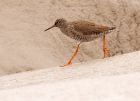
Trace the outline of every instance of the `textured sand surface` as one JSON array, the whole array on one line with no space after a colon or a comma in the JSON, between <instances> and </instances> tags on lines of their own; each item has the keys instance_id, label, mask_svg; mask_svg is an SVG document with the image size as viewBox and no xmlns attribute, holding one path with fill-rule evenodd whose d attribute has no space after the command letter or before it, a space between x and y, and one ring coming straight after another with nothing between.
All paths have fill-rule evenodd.
<instances>
[{"instance_id":1,"label":"textured sand surface","mask_svg":"<svg viewBox=\"0 0 140 101\"><path fill-rule=\"evenodd\" d=\"M52 25L56 19L61 17L65 18L70 21L77 20L85 20L92 21L99 24L111 26L116 26L117 28L116 30L109 34L107 38L108 46L111 52L112 56L129 52L136 51L140 49L140 0L130 0L132 1L124 0L58 0L0 0L0 75L10 74L13 73L26 71L43 68L47 68L62 65L71 55L75 48L76 42L73 40L66 37L56 28L47 32L43 32L46 28ZM84 62L102 58L101 38L95 41L88 43L84 43L81 47L80 52L74 62L75 63L80 62Z\"/></svg>"},{"instance_id":2,"label":"textured sand surface","mask_svg":"<svg viewBox=\"0 0 140 101\"><path fill-rule=\"evenodd\" d=\"M52 84L48 84L44 83L37 85L29 86L18 88L7 90L0 91L0 97L2 100L3 101L11 101L11 99L14 101L65 101L63 100L72 101L116 101L139 101L140 99L139 95L140 91L140 86L139 88L140 82L140 73L133 73L135 74L130 74L118 76L103 77L101 78L93 79L89 78L87 79L71 80L59 82Z\"/></svg>"},{"instance_id":3,"label":"textured sand surface","mask_svg":"<svg viewBox=\"0 0 140 101\"><path fill-rule=\"evenodd\" d=\"M37 84L45 82L46 83L52 83L59 82L67 80L81 79L88 78L99 78L105 76L110 76L127 74L131 74L137 72L139 73L140 71L140 51L138 52L136 52L123 55L117 56L107 59L101 59L81 64L75 64L66 68L58 67L50 68L39 70L26 72L15 74L4 76L0 77L0 90L5 89L24 86L28 85Z\"/></svg>"},{"instance_id":4,"label":"textured sand surface","mask_svg":"<svg viewBox=\"0 0 140 101\"><path fill-rule=\"evenodd\" d=\"M113 58L89 62L90 63L78 64L72 65L71 67L67 68L53 67L55 68L49 68L41 70L33 71L6 76L0 77L0 99L2 99L2 101L11 101L11 99L14 101L65 101L63 100L72 101L139 101L140 99L140 86L139 88L140 82L140 52L133 52L135 53L131 53L123 55L113 57Z\"/></svg>"}]
</instances>

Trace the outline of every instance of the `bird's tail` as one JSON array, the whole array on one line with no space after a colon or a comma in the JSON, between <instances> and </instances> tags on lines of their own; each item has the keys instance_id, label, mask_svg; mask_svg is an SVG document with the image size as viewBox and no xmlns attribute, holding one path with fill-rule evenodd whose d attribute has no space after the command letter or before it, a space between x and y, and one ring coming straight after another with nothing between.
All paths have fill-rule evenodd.
<instances>
[{"instance_id":1,"label":"bird's tail","mask_svg":"<svg viewBox=\"0 0 140 101\"><path fill-rule=\"evenodd\" d=\"M115 27L110 27L111 28L108 30L113 30L117 28Z\"/></svg>"}]
</instances>

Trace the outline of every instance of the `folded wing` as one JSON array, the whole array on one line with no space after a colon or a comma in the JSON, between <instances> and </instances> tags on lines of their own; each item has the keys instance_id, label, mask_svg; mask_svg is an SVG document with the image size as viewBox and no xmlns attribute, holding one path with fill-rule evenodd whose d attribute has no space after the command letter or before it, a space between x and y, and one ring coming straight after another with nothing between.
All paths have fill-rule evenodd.
<instances>
[{"instance_id":1,"label":"folded wing","mask_svg":"<svg viewBox=\"0 0 140 101\"><path fill-rule=\"evenodd\" d=\"M83 34L84 35L92 35L96 34L96 35L109 30L112 28L105 26L97 25L94 23L93 23L86 21L73 21L75 22L71 22L74 27L75 30Z\"/></svg>"}]
</instances>

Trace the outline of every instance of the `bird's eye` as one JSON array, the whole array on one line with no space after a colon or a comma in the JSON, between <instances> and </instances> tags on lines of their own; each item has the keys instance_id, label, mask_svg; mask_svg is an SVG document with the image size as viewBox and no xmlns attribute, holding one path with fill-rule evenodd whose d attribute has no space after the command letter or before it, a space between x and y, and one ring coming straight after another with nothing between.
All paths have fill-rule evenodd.
<instances>
[{"instance_id":1,"label":"bird's eye","mask_svg":"<svg viewBox=\"0 0 140 101\"><path fill-rule=\"evenodd\" d=\"M55 22L55 24L56 26L58 22Z\"/></svg>"},{"instance_id":2,"label":"bird's eye","mask_svg":"<svg viewBox=\"0 0 140 101\"><path fill-rule=\"evenodd\" d=\"M60 22L56 21L55 24L56 25Z\"/></svg>"}]
</instances>

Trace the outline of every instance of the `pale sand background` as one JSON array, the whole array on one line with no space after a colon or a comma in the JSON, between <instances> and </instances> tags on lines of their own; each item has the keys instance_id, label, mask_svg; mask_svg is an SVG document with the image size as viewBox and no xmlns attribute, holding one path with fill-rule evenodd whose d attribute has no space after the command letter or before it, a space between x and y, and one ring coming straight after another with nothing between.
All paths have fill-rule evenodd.
<instances>
[{"instance_id":1,"label":"pale sand background","mask_svg":"<svg viewBox=\"0 0 140 101\"><path fill-rule=\"evenodd\" d=\"M43 32L46 28L53 24L56 19L61 17L65 18L70 21L82 19L80 20L86 20L95 22L99 24L111 26L116 26L117 28L116 30L109 34L107 38L108 42L108 46L111 52L112 56L129 52L140 50L140 0L80 0L0 0L0 75L2 75L31 70L43 68L48 68L61 65L70 57L75 48L76 42L73 40L66 37L56 28L47 32ZM80 52L73 63L90 61L98 58L102 58L102 54L101 41L100 39L96 40L96 41L88 43L84 43L81 47Z\"/></svg>"}]
</instances>

